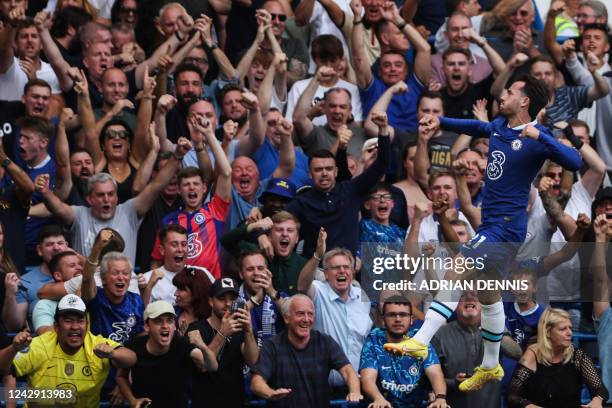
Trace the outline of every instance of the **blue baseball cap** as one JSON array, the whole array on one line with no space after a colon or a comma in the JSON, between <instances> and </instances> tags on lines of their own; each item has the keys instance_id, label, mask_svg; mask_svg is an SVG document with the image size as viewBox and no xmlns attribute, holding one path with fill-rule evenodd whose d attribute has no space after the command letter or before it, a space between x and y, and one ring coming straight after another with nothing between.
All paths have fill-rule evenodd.
<instances>
[{"instance_id":1,"label":"blue baseball cap","mask_svg":"<svg viewBox=\"0 0 612 408\"><path fill-rule=\"evenodd\" d=\"M295 197L296 193L296 189L294 184L288 179L284 178L271 178L268 183L266 190L262 194L262 198L267 194L273 194L277 196L291 200Z\"/></svg>"}]
</instances>

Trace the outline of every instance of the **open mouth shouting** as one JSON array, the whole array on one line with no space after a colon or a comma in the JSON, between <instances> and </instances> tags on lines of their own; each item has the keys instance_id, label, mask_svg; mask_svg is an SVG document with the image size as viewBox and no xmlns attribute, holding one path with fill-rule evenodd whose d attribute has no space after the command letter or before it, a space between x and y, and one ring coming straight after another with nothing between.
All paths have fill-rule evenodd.
<instances>
[{"instance_id":1,"label":"open mouth shouting","mask_svg":"<svg viewBox=\"0 0 612 408\"><path fill-rule=\"evenodd\" d=\"M170 334L171 334L169 330L164 330L160 331L160 336L162 340L162 341L166 342L170 340Z\"/></svg>"}]
</instances>

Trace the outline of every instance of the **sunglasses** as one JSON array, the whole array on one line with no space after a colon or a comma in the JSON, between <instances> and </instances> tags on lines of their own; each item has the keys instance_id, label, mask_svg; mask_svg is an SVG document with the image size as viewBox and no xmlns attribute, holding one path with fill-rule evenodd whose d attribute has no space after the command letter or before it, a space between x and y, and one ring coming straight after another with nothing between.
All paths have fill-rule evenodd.
<instances>
[{"instance_id":1,"label":"sunglasses","mask_svg":"<svg viewBox=\"0 0 612 408\"><path fill-rule=\"evenodd\" d=\"M527 10L516 10L515 12L510 15L513 16L519 15L521 17L525 17L529 16L529 11Z\"/></svg>"},{"instance_id":2,"label":"sunglasses","mask_svg":"<svg viewBox=\"0 0 612 408\"><path fill-rule=\"evenodd\" d=\"M285 22L288 16L280 14L276 14L270 13L271 17L272 20L277 19L282 22Z\"/></svg>"},{"instance_id":3,"label":"sunglasses","mask_svg":"<svg viewBox=\"0 0 612 408\"><path fill-rule=\"evenodd\" d=\"M108 139L127 139L129 136L129 132L125 130L119 130L121 131L113 130L109 130L105 133L105 137Z\"/></svg>"}]
</instances>

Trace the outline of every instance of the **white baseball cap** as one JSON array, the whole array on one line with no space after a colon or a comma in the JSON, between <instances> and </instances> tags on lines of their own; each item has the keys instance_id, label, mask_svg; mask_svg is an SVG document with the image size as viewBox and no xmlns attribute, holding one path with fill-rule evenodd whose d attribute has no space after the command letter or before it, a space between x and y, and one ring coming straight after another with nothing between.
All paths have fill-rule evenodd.
<instances>
[{"instance_id":1,"label":"white baseball cap","mask_svg":"<svg viewBox=\"0 0 612 408\"><path fill-rule=\"evenodd\" d=\"M63 297L59 302L56 311L56 316L66 314L73 313L81 315L85 315L86 311L86 306L82 299L78 296L73 294L68 294Z\"/></svg>"},{"instance_id":2,"label":"white baseball cap","mask_svg":"<svg viewBox=\"0 0 612 408\"><path fill-rule=\"evenodd\" d=\"M150 319L154 319L164 314L169 314L176 315L174 308L171 304L163 300L159 300L151 303L147 306L144 312L144 320Z\"/></svg>"}]
</instances>

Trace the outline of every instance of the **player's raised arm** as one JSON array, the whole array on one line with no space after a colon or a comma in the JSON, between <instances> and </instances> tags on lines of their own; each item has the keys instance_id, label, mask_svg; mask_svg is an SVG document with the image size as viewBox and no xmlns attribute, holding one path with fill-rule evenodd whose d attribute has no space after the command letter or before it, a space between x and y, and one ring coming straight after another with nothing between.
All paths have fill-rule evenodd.
<instances>
[{"instance_id":1,"label":"player's raised arm","mask_svg":"<svg viewBox=\"0 0 612 408\"><path fill-rule=\"evenodd\" d=\"M483 122L477 120L465 119L455 119L444 117L437 118L431 115L425 115L420 121L419 123L432 127L441 127L442 129L451 131L460 134L466 134L475 137L488 137L492 129L491 123Z\"/></svg>"},{"instance_id":2,"label":"player's raised arm","mask_svg":"<svg viewBox=\"0 0 612 408\"><path fill-rule=\"evenodd\" d=\"M582 166L582 160L579 153L575 148L566 146L558 141L550 134L531 125L526 125L522 132L522 135L536 140L544 145L547 149L549 154L547 158L567 169L573 171L578 171Z\"/></svg>"}]
</instances>

